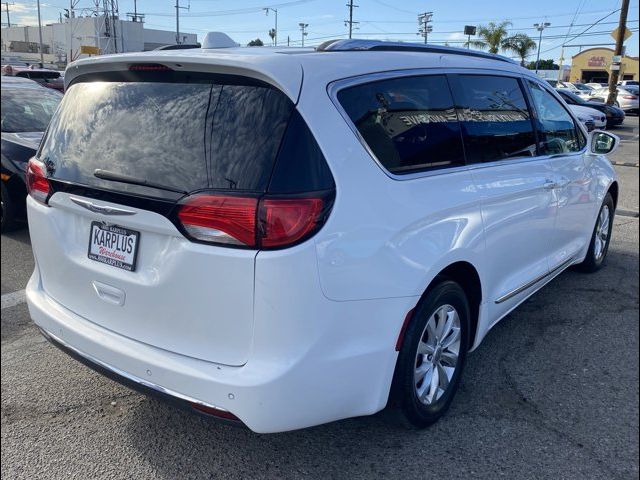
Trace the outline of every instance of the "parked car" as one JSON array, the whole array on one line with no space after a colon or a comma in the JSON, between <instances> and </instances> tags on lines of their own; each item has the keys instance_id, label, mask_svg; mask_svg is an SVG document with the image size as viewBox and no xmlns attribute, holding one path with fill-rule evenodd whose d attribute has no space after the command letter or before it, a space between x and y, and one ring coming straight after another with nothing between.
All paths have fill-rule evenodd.
<instances>
[{"instance_id":1,"label":"parked car","mask_svg":"<svg viewBox=\"0 0 640 480\"><path fill-rule=\"evenodd\" d=\"M505 57L463 49L369 40L338 40L285 56L280 49L210 48L205 36L202 49L134 53L79 60L66 71L67 92L48 129L39 152L29 163L28 217L36 268L25 290L30 314L48 340L102 373L205 414L243 423L256 432L284 431L377 412L390 402L417 428L432 424L447 410L458 387L468 351L477 347L493 325L571 265L590 272L601 268L606 257L619 190L616 173L605 155L615 149L620 139L604 131L587 133L553 87Z\"/></svg>"},{"instance_id":2,"label":"parked car","mask_svg":"<svg viewBox=\"0 0 640 480\"><path fill-rule=\"evenodd\" d=\"M595 90L608 87L608 84L606 83L588 82L590 83L586 83L585 85Z\"/></svg>"},{"instance_id":3,"label":"parked car","mask_svg":"<svg viewBox=\"0 0 640 480\"><path fill-rule=\"evenodd\" d=\"M626 112L638 113L639 107L639 96L623 87L617 87L617 92L616 99L614 103L616 107L620 108ZM592 92L589 100L596 102L606 102L609 95L609 88L602 88Z\"/></svg>"},{"instance_id":4,"label":"parked car","mask_svg":"<svg viewBox=\"0 0 640 480\"><path fill-rule=\"evenodd\" d=\"M20 67L9 65L5 65L2 69L2 76L13 76L21 78L26 78L34 81L45 87L60 91L60 92L64 93L64 82L63 77L60 72L53 70L42 68L38 68L34 66L24 67Z\"/></svg>"},{"instance_id":5,"label":"parked car","mask_svg":"<svg viewBox=\"0 0 640 480\"><path fill-rule=\"evenodd\" d=\"M62 97L59 93L42 87L32 80L15 77L3 77L1 85L1 228L4 233L16 227L25 219L25 200L27 196L25 178L27 162L35 153L46 127Z\"/></svg>"},{"instance_id":6,"label":"parked car","mask_svg":"<svg viewBox=\"0 0 640 480\"><path fill-rule=\"evenodd\" d=\"M563 89L558 89L558 92L565 102L570 105L585 107L596 110L605 115L606 119L606 128L609 128L620 125L624 122L625 114L623 110L617 107L604 104L604 103L591 102L587 101L570 91ZM602 128L602 126L598 126L595 128Z\"/></svg>"},{"instance_id":7,"label":"parked car","mask_svg":"<svg viewBox=\"0 0 640 480\"><path fill-rule=\"evenodd\" d=\"M590 87L584 84L577 82L575 82L570 84L573 88L568 89L573 93L585 99L588 99L593 88Z\"/></svg>"},{"instance_id":8,"label":"parked car","mask_svg":"<svg viewBox=\"0 0 640 480\"><path fill-rule=\"evenodd\" d=\"M640 85L640 83L638 81L634 80L623 80L618 82L618 85L624 87L624 88L633 87L638 88Z\"/></svg>"}]
</instances>

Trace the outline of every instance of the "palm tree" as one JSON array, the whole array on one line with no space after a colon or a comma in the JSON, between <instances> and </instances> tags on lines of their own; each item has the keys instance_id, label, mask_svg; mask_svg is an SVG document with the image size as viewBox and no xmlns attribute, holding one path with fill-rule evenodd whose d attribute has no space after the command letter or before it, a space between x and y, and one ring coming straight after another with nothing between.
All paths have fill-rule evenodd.
<instances>
[{"instance_id":1,"label":"palm tree","mask_svg":"<svg viewBox=\"0 0 640 480\"><path fill-rule=\"evenodd\" d=\"M521 66L525 67L525 59L536 49L537 45L533 39L526 34L522 33L518 33L505 40L504 49L509 50L516 54L520 59Z\"/></svg>"},{"instance_id":2,"label":"palm tree","mask_svg":"<svg viewBox=\"0 0 640 480\"><path fill-rule=\"evenodd\" d=\"M468 47L470 46L481 49L488 49L489 53L497 54L501 50L506 49L506 42L508 34L507 29L512 23L508 21L504 21L500 23L490 22L485 26L478 26L477 33L478 39L469 41L464 44Z\"/></svg>"},{"instance_id":3,"label":"palm tree","mask_svg":"<svg viewBox=\"0 0 640 480\"><path fill-rule=\"evenodd\" d=\"M275 45L276 30L272 28L268 32L269 37L271 38L272 44L273 45Z\"/></svg>"}]
</instances>

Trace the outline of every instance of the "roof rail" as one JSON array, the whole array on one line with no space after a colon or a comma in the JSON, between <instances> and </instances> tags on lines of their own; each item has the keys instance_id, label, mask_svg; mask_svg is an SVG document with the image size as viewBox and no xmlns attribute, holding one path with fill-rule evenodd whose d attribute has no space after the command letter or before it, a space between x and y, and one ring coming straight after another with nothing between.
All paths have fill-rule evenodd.
<instances>
[{"instance_id":1,"label":"roof rail","mask_svg":"<svg viewBox=\"0 0 640 480\"><path fill-rule=\"evenodd\" d=\"M336 40L330 40L322 43L315 49L319 52L348 51L382 51L413 52L438 53L442 54L461 55L491 59L517 64L518 63L509 58L499 55L474 50L436 45L405 42L391 42L375 40L355 39L340 39Z\"/></svg>"}]
</instances>

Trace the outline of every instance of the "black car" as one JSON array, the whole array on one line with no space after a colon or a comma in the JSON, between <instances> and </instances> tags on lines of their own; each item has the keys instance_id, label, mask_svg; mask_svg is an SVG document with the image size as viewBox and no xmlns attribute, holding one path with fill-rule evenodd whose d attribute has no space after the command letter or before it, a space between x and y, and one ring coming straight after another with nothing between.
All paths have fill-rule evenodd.
<instances>
[{"instance_id":1,"label":"black car","mask_svg":"<svg viewBox=\"0 0 640 480\"><path fill-rule=\"evenodd\" d=\"M587 101L567 89L557 89L558 93L560 94L567 104L585 106L603 112L606 116L606 127L608 128L622 124L625 118L625 112L620 108L602 103L593 102Z\"/></svg>"},{"instance_id":2,"label":"black car","mask_svg":"<svg viewBox=\"0 0 640 480\"><path fill-rule=\"evenodd\" d=\"M57 91L43 87L30 80L3 76L1 86L1 227L3 232L16 228L25 217L25 201L26 197L25 170L28 160L35 154L43 134L62 97Z\"/></svg>"}]
</instances>

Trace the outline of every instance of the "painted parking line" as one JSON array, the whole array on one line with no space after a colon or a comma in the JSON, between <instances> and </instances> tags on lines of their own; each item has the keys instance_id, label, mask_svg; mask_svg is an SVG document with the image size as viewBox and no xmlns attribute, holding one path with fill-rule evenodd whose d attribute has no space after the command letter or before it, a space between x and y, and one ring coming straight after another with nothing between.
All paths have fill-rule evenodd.
<instances>
[{"instance_id":1,"label":"painted parking line","mask_svg":"<svg viewBox=\"0 0 640 480\"><path fill-rule=\"evenodd\" d=\"M1 295L1 308L2 310L24 303L26 300L25 290L17 291Z\"/></svg>"}]
</instances>

